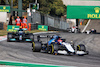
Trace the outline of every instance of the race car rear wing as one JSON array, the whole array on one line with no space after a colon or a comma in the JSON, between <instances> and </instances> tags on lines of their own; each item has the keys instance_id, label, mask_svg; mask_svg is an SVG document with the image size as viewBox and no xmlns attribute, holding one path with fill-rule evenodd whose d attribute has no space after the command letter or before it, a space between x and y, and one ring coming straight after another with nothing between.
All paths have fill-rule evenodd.
<instances>
[{"instance_id":1,"label":"race car rear wing","mask_svg":"<svg viewBox=\"0 0 100 67\"><path fill-rule=\"evenodd\" d=\"M45 38L49 38L50 39L55 35L59 35L59 34L55 32L49 33L51 32L47 33L49 32L43 33L45 32L41 33L33 33L34 37L35 42L36 41L40 41L40 39Z\"/></svg>"}]
</instances>

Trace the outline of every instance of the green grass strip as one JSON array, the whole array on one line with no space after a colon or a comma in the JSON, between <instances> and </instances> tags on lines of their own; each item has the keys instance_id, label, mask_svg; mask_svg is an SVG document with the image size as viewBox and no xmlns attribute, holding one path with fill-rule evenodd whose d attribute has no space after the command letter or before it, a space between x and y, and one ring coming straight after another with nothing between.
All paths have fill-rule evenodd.
<instances>
[{"instance_id":1,"label":"green grass strip","mask_svg":"<svg viewBox=\"0 0 100 67\"><path fill-rule=\"evenodd\" d=\"M30 67L74 67L72 66L59 66L53 65L41 64L37 64L33 63L35 64L31 63L27 63L19 62L5 61L0 61L0 65L4 65L13 66L17 66Z\"/></svg>"}]
</instances>

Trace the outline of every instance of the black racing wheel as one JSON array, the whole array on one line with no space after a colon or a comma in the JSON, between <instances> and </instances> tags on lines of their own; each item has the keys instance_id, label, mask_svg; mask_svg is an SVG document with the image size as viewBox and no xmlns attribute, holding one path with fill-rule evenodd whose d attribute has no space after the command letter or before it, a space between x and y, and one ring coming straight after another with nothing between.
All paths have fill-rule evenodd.
<instances>
[{"instance_id":1,"label":"black racing wheel","mask_svg":"<svg viewBox=\"0 0 100 67\"><path fill-rule=\"evenodd\" d=\"M12 37L12 33L8 33L7 36L7 42L10 42L10 40Z\"/></svg>"},{"instance_id":2,"label":"black racing wheel","mask_svg":"<svg viewBox=\"0 0 100 67\"><path fill-rule=\"evenodd\" d=\"M90 52L86 51L86 49L85 45L81 44L80 43L77 47L77 51L84 51L84 54L77 54L80 56L88 55L89 53Z\"/></svg>"},{"instance_id":3,"label":"black racing wheel","mask_svg":"<svg viewBox=\"0 0 100 67\"><path fill-rule=\"evenodd\" d=\"M86 49L85 45L81 44L80 43L77 47L77 51L84 51L85 53Z\"/></svg>"},{"instance_id":4,"label":"black racing wheel","mask_svg":"<svg viewBox=\"0 0 100 67\"><path fill-rule=\"evenodd\" d=\"M57 55L58 53L58 44L52 43L49 47L49 52L52 54Z\"/></svg>"},{"instance_id":5,"label":"black racing wheel","mask_svg":"<svg viewBox=\"0 0 100 67\"><path fill-rule=\"evenodd\" d=\"M40 43L36 41L37 42L32 42L32 44L33 50L32 48L33 52L40 52L42 47L41 43Z\"/></svg>"}]
</instances>

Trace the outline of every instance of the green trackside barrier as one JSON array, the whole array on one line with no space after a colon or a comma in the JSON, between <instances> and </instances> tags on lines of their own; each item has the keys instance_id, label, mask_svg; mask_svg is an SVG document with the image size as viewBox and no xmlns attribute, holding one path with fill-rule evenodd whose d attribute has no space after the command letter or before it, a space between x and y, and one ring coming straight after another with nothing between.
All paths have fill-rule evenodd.
<instances>
[{"instance_id":1,"label":"green trackside barrier","mask_svg":"<svg viewBox=\"0 0 100 67\"><path fill-rule=\"evenodd\" d=\"M29 63L18 62L6 61L0 61L0 65L5 65L12 66L16 66L29 67L76 67L74 66L62 66L50 65L41 64L37 64L33 63L35 64Z\"/></svg>"},{"instance_id":2,"label":"green trackside barrier","mask_svg":"<svg viewBox=\"0 0 100 67\"><path fill-rule=\"evenodd\" d=\"M0 6L0 12L10 12L10 6Z\"/></svg>"},{"instance_id":3,"label":"green trackside barrier","mask_svg":"<svg viewBox=\"0 0 100 67\"><path fill-rule=\"evenodd\" d=\"M48 26L44 25L38 25L38 30L47 31L48 31Z\"/></svg>"},{"instance_id":4,"label":"green trackside barrier","mask_svg":"<svg viewBox=\"0 0 100 67\"><path fill-rule=\"evenodd\" d=\"M17 31L13 29L18 28L20 28L20 26L12 25L8 25L7 27L7 31L11 32L15 32Z\"/></svg>"}]
</instances>

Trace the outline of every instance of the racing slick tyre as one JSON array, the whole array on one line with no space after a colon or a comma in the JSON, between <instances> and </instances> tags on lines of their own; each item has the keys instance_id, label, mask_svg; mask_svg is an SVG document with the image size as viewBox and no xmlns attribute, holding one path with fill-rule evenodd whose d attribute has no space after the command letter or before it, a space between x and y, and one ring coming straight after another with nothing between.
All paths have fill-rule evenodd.
<instances>
[{"instance_id":1,"label":"racing slick tyre","mask_svg":"<svg viewBox=\"0 0 100 67\"><path fill-rule=\"evenodd\" d=\"M58 44L57 44L54 43L50 45L49 50L50 53L56 55L58 54Z\"/></svg>"},{"instance_id":2,"label":"racing slick tyre","mask_svg":"<svg viewBox=\"0 0 100 67\"><path fill-rule=\"evenodd\" d=\"M77 51L82 51L86 52L86 48L85 45L81 44L80 43L77 47ZM87 54L78 54L79 56L83 56Z\"/></svg>"},{"instance_id":3,"label":"racing slick tyre","mask_svg":"<svg viewBox=\"0 0 100 67\"><path fill-rule=\"evenodd\" d=\"M32 48L33 52L40 52L41 51L41 47L42 47L41 43L40 43L36 41L37 42L32 42L32 44L33 50Z\"/></svg>"},{"instance_id":4,"label":"racing slick tyre","mask_svg":"<svg viewBox=\"0 0 100 67\"><path fill-rule=\"evenodd\" d=\"M80 43L77 47L77 51L84 51L85 53L86 49L85 45L81 44Z\"/></svg>"},{"instance_id":5,"label":"racing slick tyre","mask_svg":"<svg viewBox=\"0 0 100 67\"><path fill-rule=\"evenodd\" d=\"M12 39L12 34L10 33L8 33L7 36L7 42L10 42L11 37Z\"/></svg>"}]
</instances>

